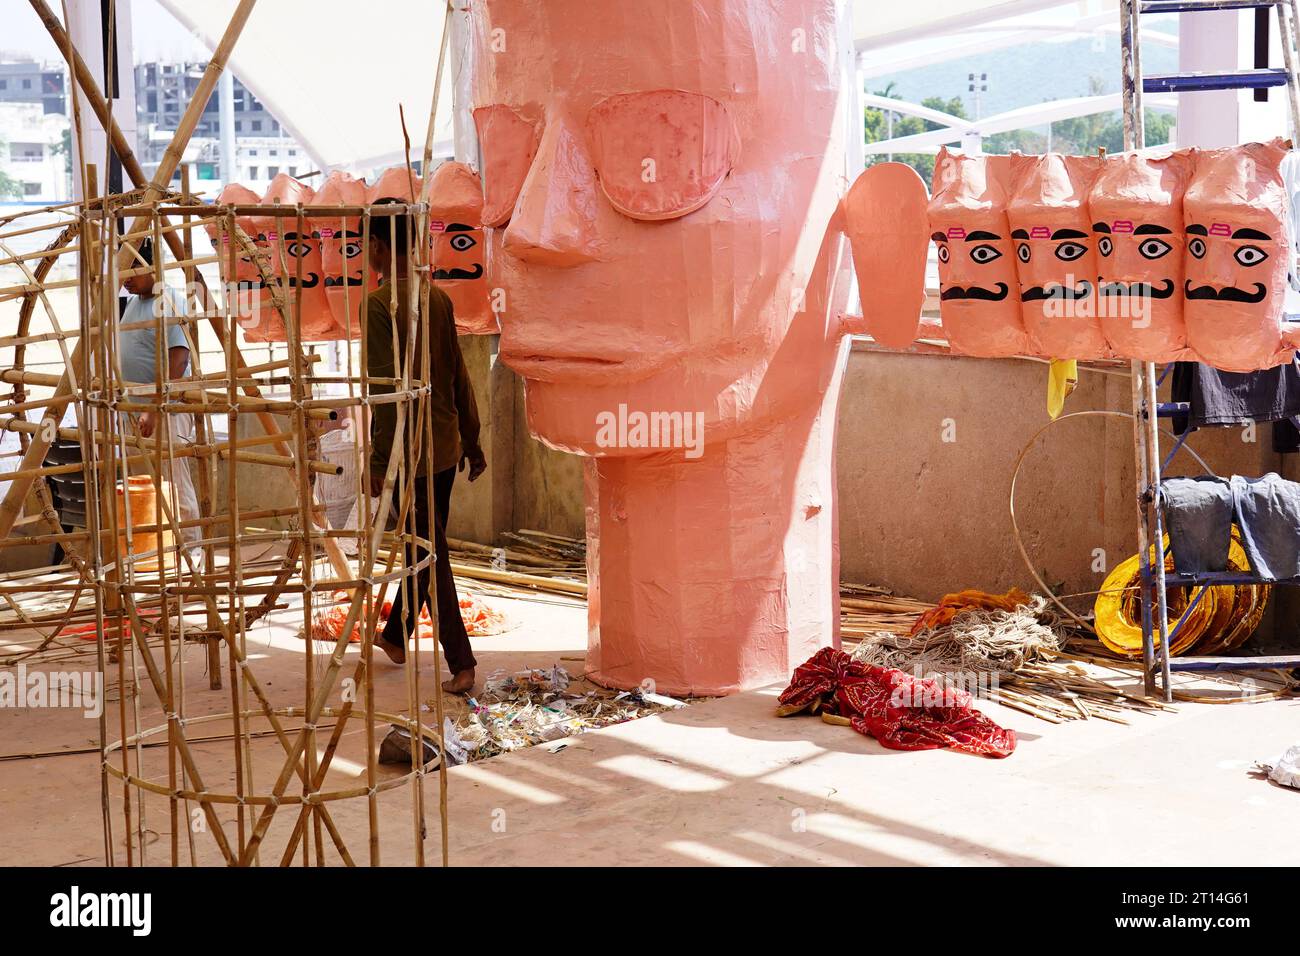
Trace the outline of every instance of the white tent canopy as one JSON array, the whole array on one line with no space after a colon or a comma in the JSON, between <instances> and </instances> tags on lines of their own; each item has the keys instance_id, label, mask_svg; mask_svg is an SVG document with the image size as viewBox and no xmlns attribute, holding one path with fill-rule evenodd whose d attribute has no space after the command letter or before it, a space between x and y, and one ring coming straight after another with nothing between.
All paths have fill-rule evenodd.
<instances>
[{"instance_id":1,"label":"white tent canopy","mask_svg":"<svg viewBox=\"0 0 1300 956\"><path fill-rule=\"evenodd\" d=\"M983 0L913 0L909 3L895 3L884 0L854 0L854 31L856 48L860 51L873 50L949 32L971 28L995 21L1067 5L1075 8L1080 16L1106 9L1117 10L1118 0Z\"/></svg>"},{"instance_id":2,"label":"white tent canopy","mask_svg":"<svg viewBox=\"0 0 1300 956\"><path fill-rule=\"evenodd\" d=\"M361 171L403 162L404 150L398 103L404 111L414 160L422 158L445 14L443 3L402 0L314 0L310 4L289 0L263 0L256 5L230 57L230 66L241 82L257 96L322 168ZM236 0L159 0L210 48L215 48L236 7ZM439 120L435 135L435 155L451 155L452 108L450 55L439 100Z\"/></svg>"},{"instance_id":3,"label":"white tent canopy","mask_svg":"<svg viewBox=\"0 0 1300 956\"><path fill-rule=\"evenodd\" d=\"M415 159L421 156L446 7L437 0L314 0L310 5L293 0L262 0L256 6L230 60L234 73L273 113L322 168L359 171L400 162L404 153L397 104L405 109ZM1064 6L1073 7L1079 16L1094 16L1115 8L1117 0L914 0L906 4L879 0L852 0L855 47L864 54ZM236 0L158 0L210 48L216 45L236 5ZM434 153L448 156L452 150L452 63L460 59L449 55L440 102Z\"/></svg>"}]
</instances>

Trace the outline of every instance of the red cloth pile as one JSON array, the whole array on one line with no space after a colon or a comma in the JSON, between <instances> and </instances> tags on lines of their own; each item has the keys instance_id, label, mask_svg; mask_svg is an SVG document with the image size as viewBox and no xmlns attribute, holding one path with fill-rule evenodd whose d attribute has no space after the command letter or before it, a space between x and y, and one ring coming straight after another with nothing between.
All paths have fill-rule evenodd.
<instances>
[{"instance_id":1,"label":"red cloth pile","mask_svg":"<svg viewBox=\"0 0 1300 956\"><path fill-rule=\"evenodd\" d=\"M948 688L932 680L917 678L900 670L883 668L853 660L848 654L834 648L824 648L795 670L790 684L779 698L778 716L790 716L804 711L842 717L858 732L875 738L883 747L899 750L921 750L949 748L972 754L1000 757L1009 756L1016 747L1015 731L1002 728L972 706L972 696L964 691Z\"/></svg>"}]
</instances>

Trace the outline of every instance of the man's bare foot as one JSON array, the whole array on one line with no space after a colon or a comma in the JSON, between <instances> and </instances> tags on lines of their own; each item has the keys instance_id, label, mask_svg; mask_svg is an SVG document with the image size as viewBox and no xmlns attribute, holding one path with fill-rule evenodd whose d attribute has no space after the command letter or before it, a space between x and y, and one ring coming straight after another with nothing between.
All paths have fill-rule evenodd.
<instances>
[{"instance_id":1,"label":"man's bare foot","mask_svg":"<svg viewBox=\"0 0 1300 956\"><path fill-rule=\"evenodd\" d=\"M475 671L473 667L456 673L449 680L442 682L442 690L447 693L458 694L465 694L472 690L475 680Z\"/></svg>"},{"instance_id":2,"label":"man's bare foot","mask_svg":"<svg viewBox=\"0 0 1300 956\"><path fill-rule=\"evenodd\" d=\"M375 647L381 649L392 662L396 664L404 664L406 660L405 648L393 645L383 640L382 636L377 636L374 641Z\"/></svg>"}]
</instances>

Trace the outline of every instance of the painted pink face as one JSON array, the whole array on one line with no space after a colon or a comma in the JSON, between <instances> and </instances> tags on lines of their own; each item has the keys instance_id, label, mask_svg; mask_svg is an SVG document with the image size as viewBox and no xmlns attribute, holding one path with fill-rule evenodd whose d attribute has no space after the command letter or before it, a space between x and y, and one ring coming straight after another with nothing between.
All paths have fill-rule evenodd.
<instances>
[{"instance_id":1,"label":"painted pink face","mask_svg":"<svg viewBox=\"0 0 1300 956\"><path fill-rule=\"evenodd\" d=\"M488 245L482 225L484 202L481 179L468 165L447 161L434 170L428 188L433 275L434 283L451 298L457 329L463 334L484 334L498 332L496 319L489 306Z\"/></svg>"},{"instance_id":2,"label":"painted pink face","mask_svg":"<svg viewBox=\"0 0 1300 956\"><path fill-rule=\"evenodd\" d=\"M1014 253L1004 215L990 215L987 222L981 222L979 213L972 213L962 217L964 224L946 223L941 217L931 216L931 225L943 227L931 236L936 246L942 290L940 297L943 303L952 305L1012 301L1018 300Z\"/></svg>"},{"instance_id":3,"label":"painted pink face","mask_svg":"<svg viewBox=\"0 0 1300 956\"><path fill-rule=\"evenodd\" d=\"M1276 233L1280 231L1272 223L1210 221L1192 222L1186 226L1187 252L1190 258L1187 268L1185 294L1188 301L1256 306L1265 305L1276 284L1276 273L1284 259L1285 250ZM1267 226L1271 232L1259 227Z\"/></svg>"},{"instance_id":4,"label":"painted pink face","mask_svg":"<svg viewBox=\"0 0 1300 956\"><path fill-rule=\"evenodd\" d=\"M740 0L665 5L650 15L639 1L489 0L474 5L477 124L483 157L484 223L503 232L501 266L492 273L503 294L501 355L527 381L533 429L559 448L597 453L593 411L626 403L632 410L704 411L707 424L737 425L756 418L755 385L778 352L801 302L835 202L840 171L832 166L839 84L834 0L804 0L758 5Z\"/></svg>"},{"instance_id":5,"label":"painted pink face","mask_svg":"<svg viewBox=\"0 0 1300 956\"><path fill-rule=\"evenodd\" d=\"M942 149L936 160L932 195L927 209L931 240L936 248L940 286L940 309L945 331L954 352L982 356L1005 356L1024 353L1028 346L1022 322L1015 249L1007 216L1007 202L1012 184L1012 157L1004 155L971 156Z\"/></svg>"},{"instance_id":6,"label":"painted pink face","mask_svg":"<svg viewBox=\"0 0 1300 956\"><path fill-rule=\"evenodd\" d=\"M257 280L257 271L250 257L240 254L238 245L234 245L233 268L231 254L234 241L215 220L209 219L205 228L219 258L218 267L224 282L232 286L232 308L237 319L244 319L254 310L254 300L261 298L261 285ZM231 184L224 187L217 200L220 205L256 205L261 201L258 195L240 184ZM250 217L236 217L235 224L252 238L257 231Z\"/></svg>"},{"instance_id":7,"label":"painted pink face","mask_svg":"<svg viewBox=\"0 0 1300 956\"><path fill-rule=\"evenodd\" d=\"M363 283L363 263L365 259L359 216L315 218L309 223L313 238L319 241L322 282L334 323L339 330L347 330L350 336L357 335L359 307L364 298ZM328 176L313 200L316 205L364 205L368 199L365 181L335 170Z\"/></svg>"},{"instance_id":8,"label":"painted pink face","mask_svg":"<svg viewBox=\"0 0 1300 956\"><path fill-rule=\"evenodd\" d=\"M1021 298L1027 307L1041 309L1043 302L1054 299L1062 301L1079 301L1087 299L1095 293L1095 284L1092 277L1096 275L1093 239L1084 219L1078 218L1067 224L1037 224L1030 227L1013 230L1021 289Z\"/></svg>"},{"instance_id":9,"label":"painted pink face","mask_svg":"<svg viewBox=\"0 0 1300 956\"><path fill-rule=\"evenodd\" d=\"M1287 220L1289 203L1281 169L1287 151L1279 141L1205 151L1198 155L1193 180L1185 195L1183 213L1186 239L1184 308L1189 344L1210 364L1230 371L1246 371L1268 367L1288 357L1281 340L1281 325L1290 261Z\"/></svg>"},{"instance_id":10,"label":"painted pink face","mask_svg":"<svg viewBox=\"0 0 1300 956\"><path fill-rule=\"evenodd\" d=\"M1109 305L1125 298L1142 301L1143 308L1154 308L1166 302L1173 303L1181 313L1181 297L1177 294L1182 284L1184 243L1176 209L1144 210L1144 221L1127 218L1118 218L1093 223L1099 267L1098 292Z\"/></svg>"},{"instance_id":11,"label":"painted pink face","mask_svg":"<svg viewBox=\"0 0 1300 956\"><path fill-rule=\"evenodd\" d=\"M1007 207L1015 247L1024 325L1033 348L1041 355L1056 358L1090 359L1106 356L1110 352L1100 324L1097 292L1098 258L1088 204L1092 186L1102 166L1098 157L1047 154L1035 157L1014 157L1015 187Z\"/></svg>"}]
</instances>

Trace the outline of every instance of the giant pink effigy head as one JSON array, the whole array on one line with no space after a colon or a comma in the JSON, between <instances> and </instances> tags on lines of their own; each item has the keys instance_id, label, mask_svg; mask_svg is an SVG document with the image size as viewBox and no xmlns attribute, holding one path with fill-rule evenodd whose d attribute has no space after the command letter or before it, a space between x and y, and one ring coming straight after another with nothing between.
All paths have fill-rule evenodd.
<instances>
[{"instance_id":1,"label":"giant pink effigy head","mask_svg":"<svg viewBox=\"0 0 1300 956\"><path fill-rule=\"evenodd\" d=\"M526 2L522 0L487 0L475 4L475 117L483 159L484 223L501 231L502 251L493 279L503 291L501 355L526 381L528 414L532 430L556 447L594 455L629 454L597 442L597 413L624 404L633 412L667 409L702 413L710 439L728 437L817 394L790 364L776 365L795 316L813 309L804 299L827 225L844 188L839 122L840 88L836 2L824 0L756 4L739 0L647 6L634 0Z\"/></svg>"}]
</instances>

